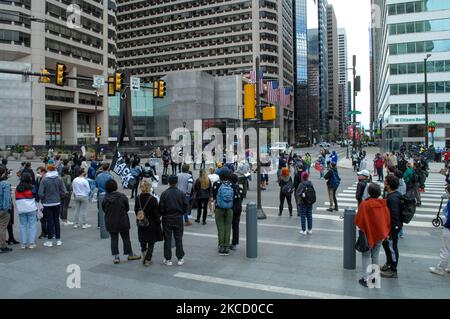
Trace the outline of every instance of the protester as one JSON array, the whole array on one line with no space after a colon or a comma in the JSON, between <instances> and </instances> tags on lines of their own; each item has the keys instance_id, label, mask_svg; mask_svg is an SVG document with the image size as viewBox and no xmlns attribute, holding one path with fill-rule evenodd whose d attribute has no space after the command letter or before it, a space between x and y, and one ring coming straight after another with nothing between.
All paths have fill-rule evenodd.
<instances>
[{"instance_id":1,"label":"protester","mask_svg":"<svg viewBox=\"0 0 450 319\"><path fill-rule=\"evenodd\" d=\"M151 184L145 180L140 186L141 194L136 196L135 205L135 211L138 221L138 237L141 247L143 262L144 266L150 266L152 263L152 257L154 249L154 244L163 240L163 235L161 227L161 217L157 198L151 195ZM148 225L141 225L139 222L139 218L147 219ZM140 210L144 212L143 216L139 215Z\"/></svg>"},{"instance_id":2,"label":"protester","mask_svg":"<svg viewBox=\"0 0 450 319\"><path fill-rule=\"evenodd\" d=\"M102 169L101 173L97 175L95 182L98 190L97 195L98 200L97 202L98 216L97 225L99 228L100 224L100 209L102 206L102 201L104 197L106 194L106 183L110 180L115 180L109 171L110 167L110 163L103 163L102 165Z\"/></svg>"},{"instance_id":3,"label":"protester","mask_svg":"<svg viewBox=\"0 0 450 319\"><path fill-rule=\"evenodd\" d=\"M26 162L24 167L21 173L21 176L25 173L29 174L31 178L32 181L32 185L35 185L36 183L36 181L34 172L31 167L31 162Z\"/></svg>"},{"instance_id":4,"label":"protester","mask_svg":"<svg viewBox=\"0 0 450 319\"><path fill-rule=\"evenodd\" d=\"M47 167L48 171L45 176L45 177L41 182L39 189L38 194L44 208L43 212L47 222L48 239L43 245L47 247L52 247L54 236L56 239L56 245L61 247L62 243L60 229L61 198L67 195L67 191L62 180L55 170L56 168L52 160L49 160Z\"/></svg>"},{"instance_id":5,"label":"protester","mask_svg":"<svg viewBox=\"0 0 450 319\"><path fill-rule=\"evenodd\" d=\"M75 211L74 228L76 229L80 227L83 229L87 229L93 227L87 223L87 215L89 196L91 191L89 183L86 178L86 174L85 169L81 168L79 173L80 175L76 178L74 180L72 184L75 201ZM80 211L81 213L81 225L80 222Z\"/></svg>"},{"instance_id":6,"label":"protester","mask_svg":"<svg viewBox=\"0 0 450 319\"><path fill-rule=\"evenodd\" d=\"M182 166L182 173L178 174L178 182L177 186L180 191L182 191L185 196L185 200L187 203L187 208L184 214L185 227L186 226L191 226L192 222L188 219L191 214L192 201L193 189L193 177L191 173L189 171L190 167L187 163Z\"/></svg>"},{"instance_id":7,"label":"protester","mask_svg":"<svg viewBox=\"0 0 450 319\"><path fill-rule=\"evenodd\" d=\"M67 226L74 225L74 223L69 221L68 218L68 210L70 203L73 191L72 184L72 179L68 167L64 166L62 169L61 177L65 186L67 191L67 195L62 198L61 214L61 218L63 226Z\"/></svg>"},{"instance_id":8,"label":"protester","mask_svg":"<svg viewBox=\"0 0 450 319\"><path fill-rule=\"evenodd\" d=\"M220 178L218 174L219 170L217 170L212 167L209 169L210 173L208 176L212 186L218 181L220 180ZM212 194L211 194L208 205L208 215L212 217L215 209L215 203Z\"/></svg>"},{"instance_id":9,"label":"protester","mask_svg":"<svg viewBox=\"0 0 450 319\"><path fill-rule=\"evenodd\" d=\"M300 234L305 235L307 234L312 235L313 221L312 217L313 209L313 205L316 201L316 192L312 183L309 179L309 175L308 172L303 172L301 178L302 180L297 189L295 194L296 198L297 206L297 210L300 211L301 221L301 229Z\"/></svg>"},{"instance_id":10,"label":"protester","mask_svg":"<svg viewBox=\"0 0 450 319\"><path fill-rule=\"evenodd\" d=\"M105 223L107 231L110 233L111 239L111 252L114 257L113 264L120 264L119 245L119 234L123 241L124 255L128 255L128 260L139 260L141 257L133 253L130 237L130 223L128 213L130 209L127 196L117 191L118 187L116 180L111 179L106 182L105 187L106 194L102 202L102 207L105 214Z\"/></svg>"},{"instance_id":11,"label":"protester","mask_svg":"<svg viewBox=\"0 0 450 319\"><path fill-rule=\"evenodd\" d=\"M362 277L358 282L363 286L368 288L368 281L370 274L376 269L372 269L372 272L368 272L369 265L378 265L381 246L384 240L389 237L390 229L390 214L385 199L380 199L381 193L380 186L372 183L368 187L368 193L370 197L366 200L362 201L359 206L357 214L355 218L355 224L360 230L360 236L366 236L369 248L366 252L362 252Z\"/></svg>"},{"instance_id":12,"label":"protester","mask_svg":"<svg viewBox=\"0 0 450 319\"><path fill-rule=\"evenodd\" d=\"M172 266L172 246L172 236L175 240L176 252L176 256L178 260L178 265L183 265L184 261L185 253L183 249L183 244L182 240L184 228L183 223L183 216L187 209L187 203L185 199L185 194L177 188L178 178L176 175L171 175L168 180L169 184L169 188L161 194L160 202L159 204L162 220L164 239L164 256L163 265Z\"/></svg>"},{"instance_id":13,"label":"protester","mask_svg":"<svg viewBox=\"0 0 450 319\"><path fill-rule=\"evenodd\" d=\"M324 178L327 182L327 186L330 205L330 207L327 211L331 212L335 211L339 211L338 206L336 195L337 190L340 184L341 179L339 176L338 171L336 165L336 163L331 163L331 166Z\"/></svg>"},{"instance_id":14,"label":"protester","mask_svg":"<svg viewBox=\"0 0 450 319\"><path fill-rule=\"evenodd\" d=\"M233 208L232 231L232 239L231 243L230 250L236 250L236 248L239 244L239 228L240 220L242 212L242 202L243 198L242 196L243 192L242 188L238 185L238 176L235 174L231 174L230 179L234 192Z\"/></svg>"},{"instance_id":15,"label":"protester","mask_svg":"<svg viewBox=\"0 0 450 319\"><path fill-rule=\"evenodd\" d=\"M20 220L21 232L21 249L29 248L32 249L36 247L36 226L38 209L36 202L37 195L35 191L35 187L33 187L31 174L23 173L19 184L16 189L15 195L16 201L16 205Z\"/></svg>"},{"instance_id":16,"label":"protester","mask_svg":"<svg viewBox=\"0 0 450 319\"><path fill-rule=\"evenodd\" d=\"M290 174L289 168L285 167L283 167L281 171L281 175L279 179L278 183L280 187L279 199L280 203L279 208L279 216L283 216L282 215L284 208L284 203L285 199L287 200L289 211L290 216L292 217L293 215L292 196L293 191L294 193L294 186L292 178Z\"/></svg>"},{"instance_id":17,"label":"protester","mask_svg":"<svg viewBox=\"0 0 450 319\"><path fill-rule=\"evenodd\" d=\"M195 199L197 202L197 206L198 212L197 216L196 223L200 223L200 219L202 216L202 221L203 225L206 225L207 212L208 206L208 201L212 194L212 185L210 180L205 170L201 169L199 178L195 181L194 188ZM202 210L203 212L203 218L202 215Z\"/></svg>"},{"instance_id":18,"label":"protester","mask_svg":"<svg viewBox=\"0 0 450 319\"><path fill-rule=\"evenodd\" d=\"M213 185L213 197L216 203L215 216L218 233L218 237L219 255L224 256L228 256L230 252L230 239L233 216L233 209L235 193L233 186L229 180L231 175L230 171L227 167L223 167L220 171L220 180Z\"/></svg>"},{"instance_id":19,"label":"protester","mask_svg":"<svg viewBox=\"0 0 450 319\"><path fill-rule=\"evenodd\" d=\"M386 264L381 268L381 276L388 278L397 278L397 269L399 258L398 242L399 234L403 226L402 217L402 195L397 191L399 186L399 181L397 177L393 175L388 175L385 179L385 187L388 193L387 198L387 204L390 214L390 230L389 239L384 241L383 244L387 260Z\"/></svg>"},{"instance_id":20,"label":"protester","mask_svg":"<svg viewBox=\"0 0 450 319\"><path fill-rule=\"evenodd\" d=\"M6 232L10 218L11 218L10 214L10 210L12 206L11 193L11 184L7 180L7 176L8 174L6 166L1 165L0 168L0 253L5 253L13 251L11 248L7 247L6 242Z\"/></svg>"},{"instance_id":21,"label":"protester","mask_svg":"<svg viewBox=\"0 0 450 319\"><path fill-rule=\"evenodd\" d=\"M41 211L41 216L40 220L41 226L41 233L38 238L41 239L46 238L48 237L47 222L47 221L44 214L43 216L42 210L43 212L43 207L41 203L38 203L38 210ZM45 167L40 167L37 169L37 173L36 184L37 188L36 192L38 193L38 198L40 201L39 194L39 189L42 181L45 177L47 171Z\"/></svg>"},{"instance_id":22,"label":"protester","mask_svg":"<svg viewBox=\"0 0 450 319\"><path fill-rule=\"evenodd\" d=\"M374 163L374 164L378 178L379 183L380 182L384 181L384 175L383 164L384 162L382 157L380 153L378 153L375 158Z\"/></svg>"},{"instance_id":23,"label":"protester","mask_svg":"<svg viewBox=\"0 0 450 319\"><path fill-rule=\"evenodd\" d=\"M358 172L358 182L355 196L359 206L363 200L367 199L369 196L367 188L369 181L370 176L370 172L368 170L364 170L360 172Z\"/></svg>"}]
</instances>

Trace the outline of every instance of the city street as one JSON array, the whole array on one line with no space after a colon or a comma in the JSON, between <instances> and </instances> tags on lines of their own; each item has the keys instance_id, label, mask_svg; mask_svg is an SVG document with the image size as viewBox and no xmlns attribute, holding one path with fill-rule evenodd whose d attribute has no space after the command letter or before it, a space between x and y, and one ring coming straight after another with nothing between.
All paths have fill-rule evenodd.
<instances>
[{"instance_id":1,"label":"city street","mask_svg":"<svg viewBox=\"0 0 450 319\"><path fill-rule=\"evenodd\" d=\"M441 229L433 228L431 222L437 212L444 187L444 177L433 172L427 181L427 192L422 195L423 204L417 211L413 222L405 228L405 236L399 242L400 258L398 279L381 279L381 289L367 289L358 284L361 271L361 256L357 253L357 268L353 270L343 270L343 221L341 217L345 208L355 208L356 176L351 169L340 168L341 184L337 195L341 210L334 213L327 212L328 204L325 181L318 178L318 173L312 170L312 181L315 186L318 198L314 208L313 235L303 236L299 234L299 216L289 217L286 203L283 216L278 217L279 189L274 176L270 176L268 191L262 192L262 204L268 219L258 221L258 259L246 258L246 224L245 207L247 202L256 201L255 174L244 206L240 229L241 238L239 248L227 257L217 255L217 229L213 218L209 217L205 226L197 224L186 228L183 240L186 254L184 266L163 266L162 242L156 244L153 256L154 264L148 268L143 267L142 261L124 261L119 265L114 265L110 253L110 240L100 240L99 230L95 227L86 230L74 229L70 226L62 227L63 247L44 248L40 239L36 250L20 249L20 245L16 245L13 252L0 255L0 280L2 287L0 298L201 298L253 298L257 299L300 298L427 298L432 299L447 298L450 275L442 277L429 273L428 267L436 265L439 255ZM66 271L67 266L74 264L81 268L81 289L69 289L65 283L70 274ZM135 252L140 252L133 212L130 212L132 245ZM89 206L88 223L97 226L96 204L92 202ZM18 220L16 216L15 233L16 239L20 238ZM9 166L16 172L18 168L18 162L11 162ZM385 256L383 252L379 258L382 265L385 261ZM18 184L15 176L10 180L13 185ZM165 189L160 186L157 191L159 195ZM69 221L75 212L70 208ZM130 206L134 206L134 200L130 200ZM38 163L33 163L34 170Z\"/></svg>"}]
</instances>

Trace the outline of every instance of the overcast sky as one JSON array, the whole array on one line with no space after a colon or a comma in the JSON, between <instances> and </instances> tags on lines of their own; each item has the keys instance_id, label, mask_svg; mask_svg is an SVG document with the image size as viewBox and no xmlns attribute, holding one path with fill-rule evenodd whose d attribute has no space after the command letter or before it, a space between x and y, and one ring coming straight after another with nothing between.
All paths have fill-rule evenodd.
<instances>
[{"instance_id":1,"label":"overcast sky","mask_svg":"<svg viewBox=\"0 0 450 319\"><path fill-rule=\"evenodd\" d=\"M370 71L369 48L369 30L371 18L370 0L328 0L328 3L333 5L336 15L339 28L345 28L347 33L348 67L352 67L352 56L357 54L357 75L361 75L362 85L361 92L357 95L356 105L358 110L362 111L362 115L358 117L358 121L361 121L365 128L369 128L370 118ZM314 1L308 0L308 28L317 28L316 22L317 20L317 9L314 8ZM352 71L349 71L349 80L352 80Z\"/></svg>"}]
</instances>

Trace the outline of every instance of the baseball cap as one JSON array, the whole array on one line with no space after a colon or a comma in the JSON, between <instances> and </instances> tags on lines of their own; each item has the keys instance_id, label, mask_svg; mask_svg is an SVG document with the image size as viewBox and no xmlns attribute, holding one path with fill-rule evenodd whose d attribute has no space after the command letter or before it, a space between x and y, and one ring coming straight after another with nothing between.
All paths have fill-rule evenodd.
<instances>
[{"instance_id":1,"label":"baseball cap","mask_svg":"<svg viewBox=\"0 0 450 319\"><path fill-rule=\"evenodd\" d=\"M228 169L230 168L224 167L220 170L220 174L219 175L224 177L227 178L231 175L231 171Z\"/></svg>"},{"instance_id":2,"label":"baseball cap","mask_svg":"<svg viewBox=\"0 0 450 319\"><path fill-rule=\"evenodd\" d=\"M370 177L370 172L367 170L363 170L359 172L358 171L357 175L362 176Z\"/></svg>"}]
</instances>

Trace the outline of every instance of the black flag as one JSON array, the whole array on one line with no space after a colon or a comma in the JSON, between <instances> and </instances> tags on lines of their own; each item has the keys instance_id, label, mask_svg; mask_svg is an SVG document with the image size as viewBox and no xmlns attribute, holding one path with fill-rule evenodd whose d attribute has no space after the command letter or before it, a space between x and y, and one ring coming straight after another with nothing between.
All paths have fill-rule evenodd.
<instances>
[{"instance_id":1,"label":"black flag","mask_svg":"<svg viewBox=\"0 0 450 319\"><path fill-rule=\"evenodd\" d=\"M118 150L117 148L111 164L111 170L118 175L121 179L121 181L123 188L128 189L132 189L134 185L136 185L137 181L135 177L131 174L131 170L129 168L126 164L125 161Z\"/></svg>"}]
</instances>

